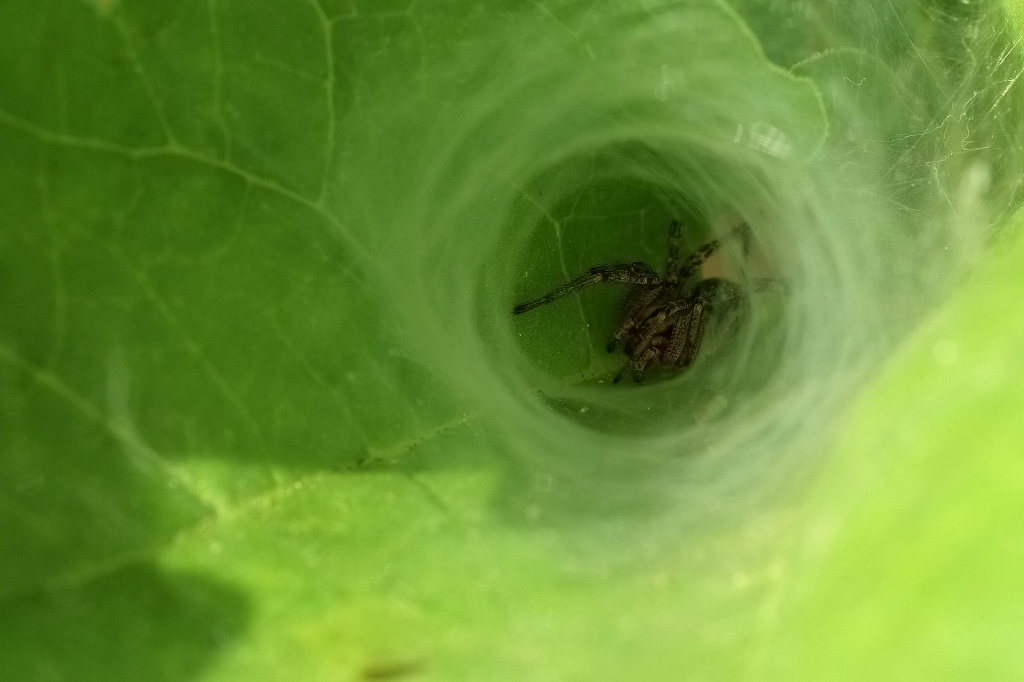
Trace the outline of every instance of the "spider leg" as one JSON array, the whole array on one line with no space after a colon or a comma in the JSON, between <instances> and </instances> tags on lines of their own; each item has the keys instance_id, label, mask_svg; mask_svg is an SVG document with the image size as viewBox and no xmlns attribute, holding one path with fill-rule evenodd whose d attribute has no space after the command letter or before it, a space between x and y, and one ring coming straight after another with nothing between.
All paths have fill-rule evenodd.
<instances>
[{"instance_id":1,"label":"spider leg","mask_svg":"<svg viewBox=\"0 0 1024 682\"><path fill-rule=\"evenodd\" d=\"M620 378L627 368L631 369L635 383L640 383L643 379L644 369L653 361L658 360L664 365L664 348L666 341L665 332L674 326L673 320L691 304L688 300L682 299L664 304L651 315L631 340L635 342L632 346L627 349L631 359L616 377Z\"/></svg>"},{"instance_id":2,"label":"spider leg","mask_svg":"<svg viewBox=\"0 0 1024 682\"><path fill-rule=\"evenodd\" d=\"M656 359L659 353L658 349L654 347L648 347L642 355L633 358L629 363L632 369L633 379L635 383L642 383L644 376L644 372L647 366L651 361Z\"/></svg>"},{"instance_id":3,"label":"spider leg","mask_svg":"<svg viewBox=\"0 0 1024 682\"><path fill-rule=\"evenodd\" d=\"M698 247L679 268L676 278L677 281L685 280L693 274L720 246L720 240L714 239Z\"/></svg>"},{"instance_id":4,"label":"spider leg","mask_svg":"<svg viewBox=\"0 0 1024 682\"><path fill-rule=\"evenodd\" d=\"M689 315L684 349L679 360L680 366L689 367L696 357L702 342L707 313L707 301L700 297L694 304Z\"/></svg>"},{"instance_id":5,"label":"spider leg","mask_svg":"<svg viewBox=\"0 0 1024 682\"><path fill-rule=\"evenodd\" d=\"M721 239L714 239L697 248L678 269L674 281L683 281L693 275L696 271L721 245ZM742 241L743 253L749 252L750 227L744 222L731 231L725 238L739 237ZM672 278L672 274L667 272L666 278Z\"/></svg>"},{"instance_id":6,"label":"spider leg","mask_svg":"<svg viewBox=\"0 0 1024 682\"><path fill-rule=\"evenodd\" d=\"M656 337L664 331L666 327L666 323L670 318L670 316L676 314L675 307L675 303L668 306L663 306L648 318L646 322L637 330L636 343L629 350L631 355L634 359L647 352Z\"/></svg>"},{"instance_id":7,"label":"spider leg","mask_svg":"<svg viewBox=\"0 0 1024 682\"><path fill-rule=\"evenodd\" d=\"M692 319L692 306L690 311L685 311L673 325L669 340L663 355L662 361L665 366L674 366L680 358L686 345L688 334Z\"/></svg>"},{"instance_id":8,"label":"spider leg","mask_svg":"<svg viewBox=\"0 0 1024 682\"><path fill-rule=\"evenodd\" d=\"M636 319L642 310L655 301L665 288L663 284L649 287L637 286L628 298L622 314L622 323L607 345L607 352L613 352L621 340L636 328Z\"/></svg>"},{"instance_id":9,"label":"spider leg","mask_svg":"<svg viewBox=\"0 0 1024 682\"><path fill-rule=\"evenodd\" d=\"M644 371L650 362L656 358L659 352L658 348L650 347L638 356L635 356L625 363L612 379L613 383L618 384L628 369L632 372L634 383L640 383L643 381Z\"/></svg>"},{"instance_id":10,"label":"spider leg","mask_svg":"<svg viewBox=\"0 0 1024 682\"><path fill-rule=\"evenodd\" d=\"M559 298L600 282L609 281L638 285L660 283L661 279L646 264L639 262L625 264L593 266L587 273L577 277L539 298L516 306L513 310L513 314L521 314Z\"/></svg>"},{"instance_id":11,"label":"spider leg","mask_svg":"<svg viewBox=\"0 0 1024 682\"><path fill-rule=\"evenodd\" d=\"M744 295L743 289L728 281L716 278L710 278L699 283L695 289L692 307L687 317L687 328L685 332L685 340L676 364L685 367L691 365L699 352L703 337L707 317L710 311L717 305L743 299Z\"/></svg>"}]
</instances>

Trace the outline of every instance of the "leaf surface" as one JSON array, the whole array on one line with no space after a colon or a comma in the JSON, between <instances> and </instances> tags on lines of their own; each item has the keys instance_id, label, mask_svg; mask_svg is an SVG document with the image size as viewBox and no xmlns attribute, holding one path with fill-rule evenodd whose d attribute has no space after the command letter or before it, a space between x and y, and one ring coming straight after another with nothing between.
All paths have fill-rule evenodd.
<instances>
[{"instance_id":1,"label":"leaf surface","mask_svg":"<svg viewBox=\"0 0 1024 682\"><path fill-rule=\"evenodd\" d=\"M690 248L721 232L735 211L802 219L798 201L823 178L854 178L912 157L915 171L946 172L931 141L963 147L952 122L926 144L894 144L876 157L879 128L861 129L837 74L879 76L858 95L869 109L905 87L905 75L863 46L796 64L820 46L848 49L857 36L821 30L782 46L765 28L781 20L754 5L537 2L515 9L456 3L309 1L260 9L235 1L17 1L0 6L0 613L0 668L17 680L730 679L826 671L826 652L859 657L848 675L907 669L943 650L955 661L984 661L995 677L1020 672L1006 645L1021 605L995 603L1010 586L1012 544L996 545L1017 514L1010 405L1019 403L1019 381L999 382L1020 352L1020 326L996 311L1020 284L1006 260L992 266L903 352L862 402L858 420L818 468L831 428L792 424L792 396L773 397L765 386L832 392L816 413L832 418L855 382L839 377L866 355L807 355L796 374L774 373L800 320L776 298L753 303L755 332L681 380L613 391L602 383L621 362L603 351L622 290L595 289L513 321L510 307L599 262L662 261L667 222L685 218ZM904 558L877 564L872 581L859 572L863 550L901 544L909 524L923 529ZM973 597L999 611L990 637L957 644L940 625L957 634L983 614ZM934 101L894 105L884 139L903 136ZM923 215L938 191L900 175L895 195ZM815 318L827 330L867 297L857 290ZM859 640L823 628L835 612L867 627ZM989 445L958 475L966 433ZM1013 139L1020 111L1007 108L994 141ZM922 632L908 650L889 646L902 624ZM999 214L1004 170L1017 158L1008 153L992 172ZM957 578L968 555L982 558L979 581ZM849 597L880 589L874 614ZM910 442L892 436L894 411L903 416ZM736 244L722 246L726 264L741 257ZM877 28L883 48L904 39ZM943 514L920 514L944 498ZM1003 102L991 87L980 101Z\"/></svg>"}]
</instances>

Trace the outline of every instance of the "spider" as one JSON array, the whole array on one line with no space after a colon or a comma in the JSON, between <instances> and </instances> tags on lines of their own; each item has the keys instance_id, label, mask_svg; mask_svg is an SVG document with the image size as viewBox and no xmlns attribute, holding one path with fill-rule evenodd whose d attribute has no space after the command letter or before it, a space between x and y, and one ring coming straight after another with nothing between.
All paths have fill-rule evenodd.
<instances>
[{"instance_id":1,"label":"spider","mask_svg":"<svg viewBox=\"0 0 1024 682\"><path fill-rule=\"evenodd\" d=\"M607 345L608 352L613 352L621 342L629 360L612 379L617 384L628 369L636 383L642 383L646 369L655 366L685 368L691 365L699 352L708 316L718 305L745 301L744 291L737 285L721 278L700 279L694 283L689 282L701 265L720 247L720 240L714 239L700 246L684 260L680 260L681 222L672 221L669 228L667 257L663 276L659 275L644 262L592 266L588 271L537 299L515 306L513 314L518 315L600 282L621 282L632 286L625 300L620 324ZM749 237L749 227L743 223L728 236L739 235L745 243Z\"/></svg>"}]
</instances>

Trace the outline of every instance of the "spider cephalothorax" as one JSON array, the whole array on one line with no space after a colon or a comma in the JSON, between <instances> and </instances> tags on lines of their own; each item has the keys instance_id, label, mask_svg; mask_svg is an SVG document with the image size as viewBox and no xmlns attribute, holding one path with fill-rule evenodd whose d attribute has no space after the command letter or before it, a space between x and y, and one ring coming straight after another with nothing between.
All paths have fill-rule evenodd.
<instances>
[{"instance_id":1,"label":"spider cephalothorax","mask_svg":"<svg viewBox=\"0 0 1024 682\"><path fill-rule=\"evenodd\" d=\"M650 266L641 262L597 266L541 297L514 307L513 314L520 314L596 283L610 281L633 285L624 304L621 322L608 344L607 349L610 353L621 343L629 360L612 380L617 383L628 368L636 382L641 382L648 367L688 367L694 360L700 348L708 315L719 304L743 301L743 290L731 282L716 277L689 281L701 266L720 245L719 240L712 240L701 246L684 260L680 260L681 227L679 222L673 221L669 228L668 251L664 274L659 276ZM747 234L747 225L742 225L732 232Z\"/></svg>"}]
</instances>

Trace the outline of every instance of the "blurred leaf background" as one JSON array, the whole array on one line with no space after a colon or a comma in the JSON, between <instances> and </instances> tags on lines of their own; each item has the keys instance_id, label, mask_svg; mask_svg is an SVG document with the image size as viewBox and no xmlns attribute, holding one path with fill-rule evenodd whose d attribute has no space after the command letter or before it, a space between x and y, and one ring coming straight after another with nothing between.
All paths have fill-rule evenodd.
<instances>
[{"instance_id":1,"label":"blurred leaf background","mask_svg":"<svg viewBox=\"0 0 1024 682\"><path fill-rule=\"evenodd\" d=\"M1020 290L1021 78L1020 3L865 2L861 3L535 2L525 6L332 0L287 3L15 0L0 6L0 664L5 680L131 680L1008 679L1022 678L1024 469L1020 456L1024 320L1013 305ZM790 299L755 303L751 333L680 380L611 389L599 382L618 366L599 352L619 292L602 290L512 321L511 305L598 261L659 259L666 222L684 213L698 243L732 210L754 223L770 270L791 280Z\"/></svg>"}]
</instances>

